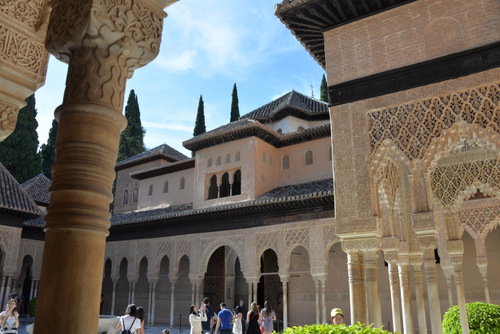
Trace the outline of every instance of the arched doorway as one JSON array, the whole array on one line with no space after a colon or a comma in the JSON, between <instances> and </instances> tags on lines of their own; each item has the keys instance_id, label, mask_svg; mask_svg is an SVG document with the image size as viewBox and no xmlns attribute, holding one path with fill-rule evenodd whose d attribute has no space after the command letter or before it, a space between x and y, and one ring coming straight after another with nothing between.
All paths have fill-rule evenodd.
<instances>
[{"instance_id":1,"label":"arched doorway","mask_svg":"<svg viewBox=\"0 0 500 334\"><path fill-rule=\"evenodd\" d=\"M113 284L111 276L112 266L112 261L108 258L105 263L104 270L104 276L102 286L103 302L101 307L100 314L111 314L112 296L113 288Z\"/></svg>"},{"instance_id":2,"label":"arched doorway","mask_svg":"<svg viewBox=\"0 0 500 334\"><path fill-rule=\"evenodd\" d=\"M23 263L22 265L20 277L18 282L22 282L22 288L20 297L22 301L18 307L19 314L26 314L27 310L27 306L29 302L31 289L32 277L33 259L30 255L26 255L23 259Z\"/></svg>"},{"instance_id":3,"label":"arched doorway","mask_svg":"<svg viewBox=\"0 0 500 334\"><path fill-rule=\"evenodd\" d=\"M149 285L147 277L148 265L148 261L146 257L143 257L140 262L139 269L139 276L135 288L134 300L132 302L136 304L139 307L143 307L147 315L149 312L148 306L149 302Z\"/></svg>"},{"instance_id":4,"label":"arched doorway","mask_svg":"<svg viewBox=\"0 0 500 334\"><path fill-rule=\"evenodd\" d=\"M170 267L169 269L170 263L168 256L164 256L160 263L159 279L156 288L155 315L155 323L165 324L169 323L170 319L171 291L171 282L169 277Z\"/></svg>"},{"instance_id":5,"label":"arched doorway","mask_svg":"<svg viewBox=\"0 0 500 334\"><path fill-rule=\"evenodd\" d=\"M309 256L307 250L302 246L294 248L290 255L290 259L289 272L290 276L288 286L288 318L293 324L304 325L314 323L316 318L315 291L315 285L310 272Z\"/></svg>"},{"instance_id":6,"label":"arched doorway","mask_svg":"<svg viewBox=\"0 0 500 334\"><path fill-rule=\"evenodd\" d=\"M119 278L116 285L116 291L115 310L114 315L122 315L125 311L128 304L129 290L129 285L127 276L128 268L128 261L124 257L120 263L119 274Z\"/></svg>"},{"instance_id":7,"label":"arched doorway","mask_svg":"<svg viewBox=\"0 0 500 334\"><path fill-rule=\"evenodd\" d=\"M190 269L190 260L187 255L183 255L179 262L178 278L177 282L175 286L174 305L174 324L179 324L179 314L182 315L183 320L181 321L184 323L186 322L189 312L189 308L192 302L192 285L189 277Z\"/></svg>"},{"instance_id":8,"label":"arched doorway","mask_svg":"<svg viewBox=\"0 0 500 334\"><path fill-rule=\"evenodd\" d=\"M282 284L278 274L279 270L277 254L272 249L267 249L261 256L260 260L261 266L261 275L257 289L257 302L259 306L263 307L266 300L270 302L276 314L278 322L278 327L274 330L278 330L281 326L283 319L283 295Z\"/></svg>"}]
</instances>

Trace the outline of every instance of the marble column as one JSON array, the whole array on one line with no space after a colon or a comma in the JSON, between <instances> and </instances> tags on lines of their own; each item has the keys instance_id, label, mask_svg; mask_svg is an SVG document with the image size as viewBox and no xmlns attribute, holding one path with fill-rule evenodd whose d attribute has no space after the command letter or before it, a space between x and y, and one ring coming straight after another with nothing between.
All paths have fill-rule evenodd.
<instances>
[{"instance_id":1,"label":"marble column","mask_svg":"<svg viewBox=\"0 0 500 334\"><path fill-rule=\"evenodd\" d=\"M478 267L482 277L486 303L491 303L491 301L488 283L487 272L488 263L486 253L485 239L479 236L475 240L477 257L476 258L476 263Z\"/></svg>"},{"instance_id":2,"label":"marble column","mask_svg":"<svg viewBox=\"0 0 500 334\"><path fill-rule=\"evenodd\" d=\"M363 275L362 277L362 255L358 252L348 252L348 269L349 283L350 301L351 323L360 322L366 324L368 319L367 316L366 293L365 288L365 280Z\"/></svg>"},{"instance_id":3,"label":"marble column","mask_svg":"<svg viewBox=\"0 0 500 334\"><path fill-rule=\"evenodd\" d=\"M439 289L438 285L434 251L434 248L428 248L424 250L424 261L425 277L426 283L430 317L432 333L441 334L442 332L442 323L440 303Z\"/></svg>"},{"instance_id":4,"label":"marble column","mask_svg":"<svg viewBox=\"0 0 500 334\"><path fill-rule=\"evenodd\" d=\"M287 328L288 326L288 286L289 276L281 276L280 274L280 279L282 283L283 301L283 330Z\"/></svg>"},{"instance_id":5,"label":"marble column","mask_svg":"<svg viewBox=\"0 0 500 334\"><path fill-rule=\"evenodd\" d=\"M316 320L316 324L320 324L321 323L321 319L320 314L321 314L320 301L320 296L321 292L320 289L321 288L319 280L314 279L315 291L315 298Z\"/></svg>"},{"instance_id":6,"label":"marble column","mask_svg":"<svg viewBox=\"0 0 500 334\"><path fill-rule=\"evenodd\" d=\"M5 305L4 298L5 300L4 296L6 292L5 286L6 286L8 278L8 276L2 276L1 282L0 293L0 305L3 309L3 305Z\"/></svg>"},{"instance_id":7,"label":"marble column","mask_svg":"<svg viewBox=\"0 0 500 334\"><path fill-rule=\"evenodd\" d=\"M53 2L45 45L48 51L57 58L69 64L63 103L56 109L55 116L59 124L56 142L56 159L52 169L51 201L46 214L45 240L41 272L39 296L36 311L34 333L65 333L82 334L97 331L98 326L101 286L104 264L105 243L110 223L109 203L113 200L111 189L115 177L114 166L116 161L120 132L126 127L126 120L122 113L126 80L131 77L135 69L145 65L157 56L159 49L164 13L162 8L173 1L148 1L106 2L98 0ZM75 312L75 304L85 305L85 312ZM58 319L55 327L53 319Z\"/></svg>"},{"instance_id":8,"label":"marble column","mask_svg":"<svg viewBox=\"0 0 500 334\"><path fill-rule=\"evenodd\" d=\"M414 334L414 326L411 293L410 289L409 272L409 266L407 257L400 257L398 264L399 276L400 288L402 300L403 327L403 332L406 334Z\"/></svg>"},{"instance_id":9,"label":"marble column","mask_svg":"<svg viewBox=\"0 0 500 334\"><path fill-rule=\"evenodd\" d=\"M382 327L382 315L378 281L377 254L375 250L371 250L363 252L364 258L364 262L366 282L367 299L368 317L368 324L375 324L375 327Z\"/></svg>"},{"instance_id":10,"label":"marble column","mask_svg":"<svg viewBox=\"0 0 500 334\"><path fill-rule=\"evenodd\" d=\"M152 282L151 301L151 305L150 312L149 312L151 315L150 322L150 326L154 326L155 322L155 316L156 298L156 286L157 282Z\"/></svg>"},{"instance_id":11,"label":"marble column","mask_svg":"<svg viewBox=\"0 0 500 334\"><path fill-rule=\"evenodd\" d=\"M111 308L111 312L110 315L114 315L115 306L116 294L116 290L117 282L118 281L114 280L112 282L113 287L112 294Z\"/></svg>"},{"instance_id":12,"label":"marble column","mask_svg":"<svg viewBox=\"0 0 500 334\"><path fill-rule=\"evenodd\" d=\"M326 310L326 276L325 278L320 280L321 290L321 297L322 323L326 324L328 322Z\"/></svg>"},{"instance_id":13,"label":"marble column","mask_svg":"<svg viewBox=\"0 0 500 334\"><path fill-rule=\"evenodd\" d=\"M465 291L463 281L462 262L463 250L463 245L461 240L454 240L452 241L448 241L448 249L450 254L450 258L452 263L454 267L454 278L457 296L458 305L459 305L461 325L463 334L470 334L466 309ZM462 253L461 255L459 249L462 249Z\"/></svg>"},{"instance_id":14,"label":"marble column","mask_svg":"<svg viewBox=\"0 0 500 334\"><path fill-rule=\"evenodd\" d=\"M411 257L411 268L413 272L415 290L415 294L417 310L417 316L418 326L419 332L427 333L426 311L425 306L423 286L422 275L422 264L423 260L421 255L416 255Z\"/></svg>"},{"instance_id":15,"label":"marble column","mask_svg":"<svg viewBox=\"0 0 500 334\"><path fill-rule=\"evenodd\" d=\"M192 281L191 288L192 286L191 297L191 304L195 304L196 294L196 285L197 285L195 281Z\"/></svg>"},{"instance_id":16,"label":"marble column","mask_svg":"<svg viewBox=\"0 0 500 334\"><path fill-rule=\"evenodd\" d=\"M441 266L446 281L448 296L448 307L450 308L454 306L455 304L454 292L453 285L453 268L451 267L445 266L445 265L442 261Z\"/></svg>"},{"instance_id":17,"label":"marble column","mask_svg":"<svg viewBox=\"0 0 500 334\"><path fill-rule=\"evenodd\" d=\"M171 289L170 308L170 328L173 328L174 324L174 308L175 292L175 288L176 280L171 280Z\"/></svg>"},{"instance_id":18,"label":"marble column","mask_svg":"<svg viewBox=\"0 0 500 334\"><path fill-rule=\"evenodd\" d=\"M394 332L401 333L401 312L399 288L398 269L396 263L396 258L392 261L388 261L388 272L390 288L391 300L392 315L393 327Z\"/></svg>"}]
</instances>

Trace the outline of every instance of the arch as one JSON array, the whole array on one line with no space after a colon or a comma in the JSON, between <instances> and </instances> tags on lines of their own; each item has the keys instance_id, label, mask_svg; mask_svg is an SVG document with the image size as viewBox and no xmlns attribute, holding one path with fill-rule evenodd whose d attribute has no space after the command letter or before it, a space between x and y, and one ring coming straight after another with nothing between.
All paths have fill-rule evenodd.
<instances>
[{"instance_id":1,"label":"arch","mask_svg":"<svg viewBox=\"0 0 500 334\"><path fill-rule=\"evenodd\" d=\"M172 298L171 289L172 287L170 277L171 273L171 269L172 264L169 257L166 255L158 257L158 262L159 274L158 281L156 287L156 300L155 305L157 310L164 310L164 312L155 312L155 322L164 323L170 323L170 316L171 296Z\"/></svg>"},{"instance_id":2,"label":"arch","mask_svg":"<svg viewBox=\"0 0 500 334\"><path fill-rule=\"evenodd\" d=\"M153 194L153 184L150 184L148 190L148 196L152 196Z\"/></svg>"},{"instance_id":3,"label":"arch","mask_svg":"<svg viewBox=\"0 0 500 334\"><path fill-rule=\"evenodd\" d=\"M220 166L221 164L221 156L217 156L216 161L216 166Z\"/></svg>"},{"instance_id":4,"label":"arch","mask_svg":"<svg viewBox=\"0 0 500 334\"><path fill-rule=\"evenodd\" d=\"M191 267L191 262L189 257L185 253L178 258L176 269L177 267L177 271L173 274L178 278L175 287L175 294L178 296L191 296L192 292L192 286L190 278ZM175 309L180 310L188 310L191 303L191 298L187 299L175 300Z\"/></svg>"},{"instance_id":5,"label":"arch","mask_svg":"<svg viewBox=\"0 0 500 334\"><path fill-rule=\"evenodd\" d=\"M300 132L305 130L306 129L302 126L300 126L297 128L297 132Z\"/></svg>"},{"instance_id":6,"label":"arch","mask_svg":"<svg viewBox=\"0 0 500 334\"><path fill-rule=\"evenodd\" d=\"M164 193L168 193L168 191L169 183L167 179L164 183L163 192Z\"/></svg>"},{"instance_id":7,"label":"arch","mask_svg":"<svg viewBox=\"0 0 500 334\"><path fill-rule=\"evenodd\" d=\"M265 300L269 300L277 314L282 314L282 309L279 307L283 305L282 300L282 286L279 275L279 264L277 252L270 248L267 248L258 259L260 263L260 267L259 271L261 275L257 287L257 301L259 305L263 305Z\"/></svg>"},{"instance_id":8,"label":"arch","mask_svg":"<svg viewBox=\"0 0 500 334\"><path fill-rule=\"evenodd\" d=\"M237 151L235 155L235 161L240 161L240 151Z\"/></svg>"},{"instance_id":9,"label":"arch","mask_svg":"<svg viewBox=\"0 0 500 334\"><path fill-rule=\"evenodd\" d=\"M289 267L287 271L289 274L288 290L289 310L288 310L290 318L294 318L294 323L307 324L312 319L314 319L315 311L315 299L308 299L304 300L303 295L315 295L315 284L311 272L311 262L310 255L306 247L302 245L298 245L290 249L289 256L290 260L289 263Z\"/></svg>"},{"instance_id":10,"label":"arch","mask_svg":"<svg viewBox=\"0 0 500 334\"><path fill-rule=\"evenodd\" d=\"M220 193L219 197L221 198L230 196L230 192L229 175L227 172L225 172L222 177L222 179L220 189Z\"/></svg>"},{"instance_id":11,"label":"arch","mask_svg":"<svg viewBox=\"0 0 500 334\"><path fill-rule=\"evenodd\" d=\"M226 161L225 162L226 164L231 162L231 157L230 153L227 153L226 156Z\"/></svg>"},{"instance_id":12,"label":"arch","mask_svg":"<svg viewBox=\"0 0 500 334\"><path fill-rule=\"evenodd\" d=\"M207 271L208 263L212 255L215 251L221 247L225 246L229 247L234 250L238 258L243 259L242 249L241 249L240 245L243 245L243 241L241 237L234 240L225 238L218 239L209 244L202 252L202 256L200 257L199 262L198 273L203 273ZM242 272L245 272L243 264L242 266Z\"/></svg>"},{"instance_id":13,"label":"arch","mask_svg":"<svg viewBox=\"0 0 500 334\"><path fill-rule=\"evenodd\" d=\"M233 176L232 193L233 197L235 195L240 195L241 193L241 180L242 182L241 169L240 171L239 169L235 171Z\"/></svg>"},{"instance_id":14,"label":"arch","mask_svg":"<svg viewBox=\"0 0 500 334\"><path fill-rule=\"evenodd\" d=\"M103 279L102 286L103 302L100 309L100 314L111 314L112 296L113 287L112 274L112 261L109 257L104 261Z\"/></svg>"},{"instance_id":15,"label":"arch","mask_svg":"<svg viewBox=\"0 0 500 334\"><path fill-rule=\"evenodd\" d=\"M25 255L22 262L21 271L18 280L18 284L21 284L21 299L24 300L24 306L28 303L30 298L31 286L33 271L33 263L34 261L32 255ZM27 307L21 309L18 304L18 312L25 315Z\"/></svg>"},{"instance_id":16,"label":"arch","mask_svg":"<svg viewBox=\"0 0 500 334\"><path fill-rule=\"evenodd\" d=\"M116 284L115 307L114 314L123 314L128 304L129 287L129 283L127 275L128 275L129 263L125 256L119 263L119 277Z\"/></svg>"},{"instance_id":17,"label":"arch","mask_svg":"<svg viewBox=\"0 0 500 334\"><path fill-rule=\"evenodd\" d=\"M309 149L305 151L305 165L312 165L313 163L313 154L312 150Z\"/></svg>"},{"instance_id":18,"label":"arch","mask_svg":"<svg viewBox=\"0 0 500 334\"><path fill-rule=\"evenodd\" d=\"M212 158L209 158L207 164L207 168L211 168L212 166Z\"/></svg>"},{"instance_id":19,"label":"arch","mask_svg":"<svg viewBox=\"0 0 500 334\"><path fill-rule=\"evenodd\" d=\"M208 194L207 199L213 199L218 198L218 194L217 177L216 175L212 175L210 179L209 187L208 190Z\"/></svg>"},{"instance_id":20,"label":"arch","mask_svg":"<svg viewBox=\"0 0 500 334\"><path fill-rule=\"evenodd\" d=\"M288 155L284 155L283 157L282 155L282 170L288 170L290 166L289 165L289 157Z\"/></svg>"},{"instance_id":21,"label":"arch","mask_svg":"<svg viewBox=\"0 0 500 334\"><path fill-rule=\"evenodd\" d=\"M181 190L185 189L185 178L183 177L181 177L179 183L179 190Z\"/></svg>"},{"instance_id":22,"label":"arch","mask_svg":"<svg viewBox=\"0 0 500 334\"><path fill-rule=\"evenodd\" d=\"M125 190L123 194L123 200L122 204L128 204L128 197L129 195L128 190Z\"/></svg>"},{"instance_id":23,"label":"arch","mask_svg":"<svg viewBox=\"0 0 500 334\"><path fill-rule=\"evenodd\" d=\"M138 202L138 189L136 186L133 191L133 202L136 203Z\"/></svg>"},{"instance_id":24,"label":"arch","mask_svg":"<svg viewBox=\"0 0 500 334\"><path fill-rule=\"evenodd\" d=\"M139 266L138 278L135 287L134 301L138 306L141 305L143 306L146 313L149 313L148 305L149 303L148 298L149 300L149 290L148 273L148 269L149 263L147 257L143 256L139 262Z\"/></svg>"},{"instance_id":25,"label":"arch","mask_svg":"<svg viewBox=\"0 0 500 334\"><path fill-rule=\"evenodd\" d=\"M283 130L280 128L279 128L275 131L279 134L282 135L283 134Z\"/></svg>"}]
</instances>

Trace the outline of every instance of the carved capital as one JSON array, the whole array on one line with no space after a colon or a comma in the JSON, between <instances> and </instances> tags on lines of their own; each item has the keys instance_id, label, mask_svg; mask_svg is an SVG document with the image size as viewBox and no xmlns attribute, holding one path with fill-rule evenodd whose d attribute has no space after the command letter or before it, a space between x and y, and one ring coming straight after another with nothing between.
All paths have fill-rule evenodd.
<instances>
[{"instance_id":1,"label":"carved capital","mask_svg":"<svg viewBox=\"0 0 500 334\"><path fill-rule=\"evenodd\" d=\"M419 247L424 250L426 249L430 249L434 250L436 247L436 236L434 235L426 235L424 236L418 236L417 238Z\"/></svg>"},{"instance_id":2,"label":"carved capital","mask_svg":"<svg viewBox=\"0 0 500 334\"><path fill-rule=\"evenodd\" d=\"M8 137L15 129L19 110L18 106L0 100L0 141L2 141Z\"/></svg>"},{"instance_id":3,"label":"carved capital","mask_svg":"<svg viewBox=\"0 0 500 334\"><path fill-rule=\"evenodd\" d=\"M162 23L165 13L157 8L152 8L145 6L143 1L131 0L120 0L112 1L96 0L90 1L78 0L55 1L47 33L46 46L49 51L62 61L69 63L67 86L65 93L64 102L69 103L86 101L109 106L121 113L126 79L131 77L134 70L147 64L157 56L161 39Z\"/></svg>"},{"instance_id":4,"label":"carved capital","mask_svg":"<svg viewBox=\"0 0 500 334\"><path fill-rule=\"evenodd\" d=\"M381 248L381 239L373 237L371 238L349 239L342 239L341 242L343 251L347 253L363 252L376 251Z\"/></svg>"}]
</instances>

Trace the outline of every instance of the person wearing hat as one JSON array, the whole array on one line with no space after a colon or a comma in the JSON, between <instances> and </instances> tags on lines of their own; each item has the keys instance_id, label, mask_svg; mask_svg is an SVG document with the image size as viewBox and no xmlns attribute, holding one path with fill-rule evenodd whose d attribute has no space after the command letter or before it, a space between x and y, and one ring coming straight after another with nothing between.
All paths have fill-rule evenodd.
<instances>
[{"instance_id":1,"label":"person wearing hat","mask_svg":"<svg viewBox=\"0 0 500 334\"><path fill-rule=\"evenodd\" d=\"M344 323L344 319L342 310L339 308L333 308L331 312L331 323L335 325L343 324Z\"/></svg>"}]
</instances>

